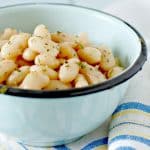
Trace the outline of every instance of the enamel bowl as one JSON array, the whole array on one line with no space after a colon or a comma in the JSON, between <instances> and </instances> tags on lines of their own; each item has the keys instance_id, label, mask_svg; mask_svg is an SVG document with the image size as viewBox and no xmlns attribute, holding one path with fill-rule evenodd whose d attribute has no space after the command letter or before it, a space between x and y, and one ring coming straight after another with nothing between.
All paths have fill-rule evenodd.
<instances>
[{"instance_id":1,"label":"enamel bowl","mask_svg":"<svg viewBox=\"0 0 150 150\"><path fill-rule=\"evenodd\" d=\"M26 4L9 6L0 8L0 21L1 19L0 28L1 30L7 27L13 27L23 31L31 32L37 24L45 24L53 32L58 30L70 33L75 33L86 32L89 34L90 40L98 44L105 44L112 48L114 54L120 58L124 67L126 67L125 71L120 75L110 80L103 83L84 88L55 91L41 91L23 90L12 88L7 88L6 94L0 94L0 132L13 137L19 142L23 142L25 144L35 146L52 146L67 143L77 139L98 127L111 115L124 95L128 86L128 82L127 80L134 76L142 67L146 59L146 48L144 40L136 30L124 21L108 14L95 10L76 6L57 4L41 3L43 4ZM1 85L1 92L5 87Z\"/></svg>"}]
</instances>

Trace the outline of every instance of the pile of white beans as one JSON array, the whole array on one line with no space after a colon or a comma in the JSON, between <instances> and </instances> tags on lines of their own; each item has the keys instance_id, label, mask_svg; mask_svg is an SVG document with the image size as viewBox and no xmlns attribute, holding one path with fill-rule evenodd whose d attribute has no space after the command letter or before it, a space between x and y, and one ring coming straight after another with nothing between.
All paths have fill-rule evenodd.
<instances>
[{"instance_id":1,"label":"pile of white beans","mask_svg":"<svg viewBox=\"0 0 150 150\"><path fill-rule=\"evenodd\" d=\"M14 29L6 28L0 36L0 84L6 85L10 87L15 87L24 89L41 90L54 90L74 88L78 88L87 86L103 82L121 73L123 69L120 65L118 58L114 57L110 49L104 46L97 47L92 45L89 41L86 33L82 33L79 35L69 35L69 34L57 31L56 33L50 33L45 25L38 25L35 29L33 35L26 33L18 32Z\"/></svg>"}]
</instances>

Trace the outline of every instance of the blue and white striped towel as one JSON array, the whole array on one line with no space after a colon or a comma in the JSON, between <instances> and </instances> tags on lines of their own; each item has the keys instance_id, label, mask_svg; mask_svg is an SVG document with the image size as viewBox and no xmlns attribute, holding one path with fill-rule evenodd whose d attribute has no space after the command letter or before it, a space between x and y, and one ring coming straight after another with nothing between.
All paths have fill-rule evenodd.
<instances>
[{"instance_id":1,"label":"blue and white striped towel","mask_svg":"<svg viewBox=\"0 0 150 150\"><path fill-rule=\"evenodd\" d=\"M113 114L112 117L112 119L109 130L109 141L108 139L109 150L150 150L150 105L147 105L142 102L144 101L139 102L129 101L125 101L121 104L120 104Z\"/></svg>"}]
</instances>

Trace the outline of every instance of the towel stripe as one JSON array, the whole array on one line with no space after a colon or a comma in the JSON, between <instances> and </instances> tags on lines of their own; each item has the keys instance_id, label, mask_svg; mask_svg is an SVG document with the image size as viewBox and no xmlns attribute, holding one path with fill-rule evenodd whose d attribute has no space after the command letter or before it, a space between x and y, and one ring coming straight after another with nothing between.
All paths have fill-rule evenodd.
<instances>
[{"instance_id":1,"label":"towel stripe","mask_svg":"<svg viewBox=\"0 0 150 150\"><path fill-rule=\"evenodd\" d=\"M115 125L108 130L111 130L119 126L126 124L132 125L141 126L148 128L150 128L150 126L143 124L132 122L124 122L120 123L116 125Z\"/></svg>"},{"instance_id":2,"label":"towel stripe","mask_svg":"<svg viewBox=\"0 0 150 150\"><path fill-rule=\"evenodd\" d=\"M130 109L128 110L123 110L118 112L114 114L113 114L112 118L113 120L117 118L125 115L134 114L139 115L137 114L142 115L146 117L150 117L150 113L145 112L137 109Z\"/></svg>"},{"instance_id":3,"label":"towel stripe","mask_svg":"<svg viewBox=\"0 0 150 150\"><path fill-rule=\"evenodd\" d=\"M57 150L71 150L69 148L64 145L60 145L62 146L55 146L54 148Z\"/></svg>"},{"instance_id":4,"label":"towel stripe","mask_svg":"<svg viewBox=\"0 0 150 150\"><path fill-rule=\"evenodd\" d=\"M122 146L120 147L119 147L115 150L137 150L135 148L127 146Z\"/></svg>"},{"instance_id":5,"label":"towel stripe","mask_svg":"<svg viewBox=\"0 0 150 150\"><path fill-rule=\"evenodd\" d=\"M149 139L150 138L149 134L144 132L144 134L141 130L139 131L135 131L137 130L132 131L132 129L129 130L125 128L126 130L127 131L123 130L123 128L122 126L119 130L118 127L115 131L115 128L113 131L112 129L110 133L109 131L109 135L110 137L109 138L110 140L120 135L121 135L136 136L146 138L144 139Z\"/></svg>"},{"instance_id":6,"label":"towel stripe","mask_svg":"<svg viewBox=\"0 0 150 150\"><path fill-rule=\"evenodd\" d=\"M18 143L24 150L28 150L28 148L23 144L19 142Z\"/></svg>"},{"instance_id":7,"label":"towel stripe","mask_svg":"<svg viewBox=\"0 0 150 150\"><path fill-rule=\"evenodd\" d=\"M150 140L142 137L129 135L119 135L121 136L117 136L112 139L108 142L109 146L113 143L119 140L133 140L144 144L150 146Z\"/></svg>"},{"instance_id":8,"label":"towel stripe","mask_svg":"<svg viewBox=\"0 0 150 150\"><path fill-rule=\"evenodd\" d=\"M107 145L102 145L97 147L93 150L108 150L108 149Z\"/></svg>"},{"instance_id":9,"label":"towel stripe","mask_svg":"<svg viewBox=\"0 0 150 150\"><path fill-rule=\"evenodd\" d=\"M90 143L81 149L82 150L90 150L97 147L101 145L106 145L108 142L108 137L103 138L98 140L96 140Z\"/></svg>"},{"instance_id":10,"label":"towel stripe","mask_svg":"<svg viewBox=\"0 0 150 150\"><path fill-rule=\"evenodd\" d=\"M116 113L117 113L123 110L130 109L137 109L145 112L150 113L150 106L142 104L143 103L134 102L131 102L122 104L119 106L117 108L114 112L113 115Z\"/></svg>"}]
</instances>

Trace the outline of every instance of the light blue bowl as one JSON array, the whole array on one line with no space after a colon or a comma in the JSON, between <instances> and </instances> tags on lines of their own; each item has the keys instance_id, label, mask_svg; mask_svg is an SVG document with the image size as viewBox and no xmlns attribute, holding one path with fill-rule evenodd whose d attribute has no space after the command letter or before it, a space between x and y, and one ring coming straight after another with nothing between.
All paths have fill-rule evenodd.
<instances>
[{"instance_id":1,"label":"light blue bowl","mask_svg":"<svg viewBox=\"0 0 150 150\"><path fill-rule=\"evenodd\" d=\"M0 9L0 29L10 26L28 32L32 31L37 24L43 24L47 25L51 32L58 31L56 30L63 31L70 33L74 33L87 32L92 41L98 44L103 43L111 47L115 55L119 56L126 69L121 75L113 79L100 84L85 88L60 91L41 91L21 90L12 88L8 88L6 94L0 94L0 132L7 134L16 138L16 140L32 146L51 146L58 145L70 142L86 134L101 125L113 112L125 93L127 88L128 82L126 81L142 68L142 66L146 59L146 50L145 43L141 36L128 24L110 15L97 11L81 7L77 7L69 5L49 4L26 4L24 5L18 5L6 7Z\"/></svg>"}]
</instances>

